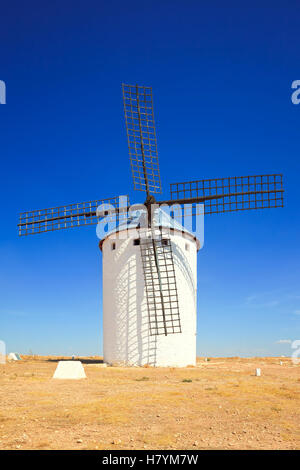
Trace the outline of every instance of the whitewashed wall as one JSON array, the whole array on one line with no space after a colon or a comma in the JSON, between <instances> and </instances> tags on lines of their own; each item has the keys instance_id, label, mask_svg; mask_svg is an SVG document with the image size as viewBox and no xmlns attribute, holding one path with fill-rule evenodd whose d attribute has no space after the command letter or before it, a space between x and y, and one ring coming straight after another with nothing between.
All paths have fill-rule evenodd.
<instances>
[{"instance_id":1,"label":"whitewashed wall","mask_svg":"<svg viewBox=\"0 0 300 470\"><path fill-rule=\"evenodd\" d=\"M183 367L196 364L196 302L197 280L197 244L193 237L187 234L183 237L181 232L174 231L170 235L173 251L180 310L182 333L154 336L149 335L147 304L140 251L140 247L133 244L133 240L138 237L135 230L128 230L126 239L118 239L115 234L111 234L102 242L103 262L103 339L104 361L110 364L131 365L142 365ZM116 243L116 249L112 250L112 243Z\"/></svg>"}]
</instances>

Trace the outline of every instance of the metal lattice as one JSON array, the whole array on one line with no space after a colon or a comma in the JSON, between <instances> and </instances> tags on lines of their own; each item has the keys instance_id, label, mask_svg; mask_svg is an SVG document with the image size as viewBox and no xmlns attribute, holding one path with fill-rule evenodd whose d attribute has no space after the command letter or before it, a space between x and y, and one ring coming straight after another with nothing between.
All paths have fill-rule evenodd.
<instances>
[{"instance_id":1,"label":"metal lattice","mask_svg":"<svg viewBox=\"0 0 300 470\"><path fill-rule=\"evenodd\" d=\"M274 174L270 175L264 175L246 176L203 180L179 183L174 183L170 185L171 199L174 203L187 204L192 203L185 208L185 216L192 215L196 215L202 210L201 205L194 206L194 203L204 203L204 214L228 212L243 210L259 209L283 207L283 187L282 174Z\"/></svg>"},{"instance_id":2,"label":"metal lattice","mask_svg":"<svg viewBox=\"0 0 300 470\"><path fill-rule=\"evenodd\" d=\"M179 309L178 297L171 241L167 236L162 236L161 231L157 237L152 230L148 236L140 237L140 248L145 282L150 334L151 335L164 335L177 333L181 333L181 327Z\"/></svg>"},{"instance_id":3,"label":"metal lattice","mask_svg":"<svg viewBox=\"0 0 300 470\"><path fill-rule=\"evenodd\" d=\"M152 88L143 86L122 84L123 92L124 109L127 132L129 153L134 185L134 189L154 193L162 193L161 185L156 136L154 119L152 93Z\"/></svg>"},{"instance_id":4,"label":"metal lattice","mask_svg":"<svg viewBox=\"0 0 300 470\"><path fill-rule=\"evenodd\" d=\"M96 224L100 222L106 223L116 218L120 221L127 218L127 207L120 207L120 199L123 203L125 199L129 203L129 199L123 196L99 200L72 204L56 207L25 212L21 213L18 226L20 236L45 232L69 228ZM105 219L99 219L99 211L97 217L97 210L100 206L102 210L102 215Z\"/></svg>"}]
</instances>

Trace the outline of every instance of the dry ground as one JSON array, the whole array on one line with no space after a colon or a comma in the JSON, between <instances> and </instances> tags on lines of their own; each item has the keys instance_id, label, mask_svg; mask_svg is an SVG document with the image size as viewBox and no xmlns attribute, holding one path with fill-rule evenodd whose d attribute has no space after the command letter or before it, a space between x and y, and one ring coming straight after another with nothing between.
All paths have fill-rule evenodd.
<instances>
[{"instance_id":1,"label":"dry ground","mask_svg":"<svg viewBox=\"0 0 300 470\"><path fill-rule=\"evenodd\" d=\"M57 358L24 357L22 361L0 365L0 449L300 449L300 365L293 365L289 358L254 358L250 359L230 358L211 359L208 363L199 358L198 366L182 369L166 368L162 369L148 368L101 368L95 358L86 358L84 366L88 378L80 381L52 380L52 376L57 364ZM254 374L256 366L261 368L262 376L257 378Z\"/></svg>"}]
</instances>

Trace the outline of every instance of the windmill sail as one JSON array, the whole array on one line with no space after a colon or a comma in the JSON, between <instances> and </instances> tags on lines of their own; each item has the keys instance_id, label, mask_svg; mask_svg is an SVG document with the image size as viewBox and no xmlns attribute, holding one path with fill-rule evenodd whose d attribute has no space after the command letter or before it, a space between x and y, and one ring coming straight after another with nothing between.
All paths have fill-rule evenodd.
<instances>
[{"instance_id":1,"label":"windmill sail","mask_svg":"<svg viewBox=\"0 0 300 470\"><path fill-rule=\"evenodd\" d=\"M143 86L122 84L123 94L124 109L127 133L129 154L134 185L134 189L142 191L146 191L147 194L152 193L162 193L161 185L157 146L154 118L152 94L152 88Z\"/></svg>"},{"instance_id":2,"label":"windmill sail","mask_svg":"<svg viewBox=\"0 0 300 470\"><path fill-rule=\"evenodd\" d=\"M102 222L107 222L116 218L120 220L127 217L127 207L120 207L120 201L124 202L124 200L129 201L128 197L121 196L107 199L97 200L66 205L44 209L22 212L20 215L18 227L20 236L45 232L76 227L87 225L93 225L101 222L101 217L105 217ZM99 206L103 209L102 214L96 213Z\"/></svg>"},{"instance_id":3,"label":"windmill sail","mask_svg":"<svg viewBox=\"0 0 300 470\"><path fill-rule=\"evenodd\" d=\"M140 249L142 261L145 285L148 313L150 331L150 335L165 335L177 333L181 333L181 326L178 297L172 248L171 241L169 237L160 231L157 236L152 229L149 237L144 234L140 239Z\"/></svg>"},{"instance_id":4,"label":"windmill sail","mask_svg":"<svg viewBox=\"0 0 300 470\"><path fill-rule=\"evenodd\" d=\"M187 205L184 212L184 216L192 216L196 215L203 210L201 203L204 205L204 213L208 214L247 210L283 207L283 178L282 174L271 174L267 175L246 176L212 179L209 179L170 184L171 200L160 203L170 205L183 204ZM175 209L175 218L176 216L176 207ZM181 213L178 210L177 214Z\"/></svg>"}]
</instances>

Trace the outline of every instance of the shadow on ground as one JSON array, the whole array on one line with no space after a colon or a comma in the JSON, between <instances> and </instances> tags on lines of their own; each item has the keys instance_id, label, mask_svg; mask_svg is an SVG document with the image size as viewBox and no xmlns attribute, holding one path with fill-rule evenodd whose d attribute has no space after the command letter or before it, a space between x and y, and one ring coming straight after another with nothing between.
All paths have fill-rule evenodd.
<instances>
[{"instance_id":1,"label":"shadow on ground","mask_svg":"<svg viewBox=\"0 0 300 470\"><path fill-rule=\"evenodd\" d=\"M75 356L74 361L81 361L82 364L101 364L103 363L103 359L89 359L77 357L76 358ZM56 362L63 361L72 360L72 358L69 358L63 357L61 358L49 358L44 360L47 362Z\"/></svg>"}]
</instances>

